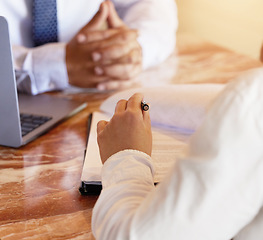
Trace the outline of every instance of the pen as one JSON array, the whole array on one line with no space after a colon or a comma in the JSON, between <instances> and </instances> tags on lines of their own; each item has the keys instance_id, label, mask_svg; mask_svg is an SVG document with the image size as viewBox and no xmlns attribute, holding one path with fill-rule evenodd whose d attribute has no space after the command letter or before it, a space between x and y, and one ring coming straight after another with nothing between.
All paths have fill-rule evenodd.
<instances>
[{"instance_id":1,"label":"pen","mask_svg":"<svg viewBox=\"0 0 263 240\"><path fill-rule=\"evenodd\" d=\"M148 111L149 109L149 105L144 101L141 102L141 107L143 111Z\"/></svg>"}]
</instances>

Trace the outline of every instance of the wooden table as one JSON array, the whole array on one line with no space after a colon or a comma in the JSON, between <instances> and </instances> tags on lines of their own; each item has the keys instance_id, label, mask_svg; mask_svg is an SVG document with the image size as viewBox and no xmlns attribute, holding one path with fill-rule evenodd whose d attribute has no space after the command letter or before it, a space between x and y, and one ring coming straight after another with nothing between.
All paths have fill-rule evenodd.
<instances>
[{"instance_id":1,"label":"wooden table","mask_svg":"<svg viewBox=\"0 0 263 240\"><path fill-rule=\"evenodd\" d=\"M99 107L101 101L111 94L109 93L87 93L73 94L57 93L58 96L88 101L89 105L84 110L60 124L38 139L19 149L0 147L0 240L47 239L93 239L91 231L91 217L93 207L98 196L81 196L78 190L80 183L84 150L86 142L86 123L88 114ZM159 66L142 73L134 85L149 86L163 82L180 83L225 83L235 78L245 70L261 66L261 62L203 41L197 40L190 36L178 36L177 49L173 55L165 62ZM159 83L155 82L159 78Z\"/></svg>"}]
</instances>

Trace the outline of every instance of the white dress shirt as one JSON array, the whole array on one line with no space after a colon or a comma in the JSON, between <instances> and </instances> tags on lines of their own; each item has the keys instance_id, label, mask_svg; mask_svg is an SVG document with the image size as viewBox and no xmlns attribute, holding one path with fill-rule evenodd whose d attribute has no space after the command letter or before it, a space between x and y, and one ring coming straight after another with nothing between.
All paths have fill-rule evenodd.
<instances>
[{"instance_id":1,"label":"white dress shirt","mask_svg":"<svg viewBox=\"0 0 263 240\"><path fill-rule=\"evenodd\" d=\"M230 84L215 101L208 113L203 123L191 139L189 154L185 159L178 160L168 175L158 186L154 187L153 178L154 172L151 158L144 153L132 150L127 150L117 153L109 158L103 167L102 174L103 189L94 209L92 219L92 228L96 239L115 240L121 239L178 240L229 240L233 238L237 240L262 240L263 232L263 142L263 69Z\"/></svg>"},{"instance_id":2,"label":"white dress shirt","mask_svg":"<svg viewBox=\"0 0 263 240\"><path fill-rule=\"evenodd\" d=\"M0 2L0 14L6 17L9 23L11 41L13 46L13 51L15 66L18 76L18 87L21 91L25 91L34 94L57 89L63 89L68 86L68 80L65 62L65 45L83 26L87 24L97 11L102 0L57 0L59 43L45 45L37 48L33 48L31 33L32 16L31 12L32 4L32 0L8 0ZM143 56L143 69L158 64L168 57L174 49L175 41L175 33L177 26L177 17L176 8L174 0L139 0L112 0L120 16L128 26L139 30L139 35L138 40L142 48Z\"/></svg>"}]
</instances>

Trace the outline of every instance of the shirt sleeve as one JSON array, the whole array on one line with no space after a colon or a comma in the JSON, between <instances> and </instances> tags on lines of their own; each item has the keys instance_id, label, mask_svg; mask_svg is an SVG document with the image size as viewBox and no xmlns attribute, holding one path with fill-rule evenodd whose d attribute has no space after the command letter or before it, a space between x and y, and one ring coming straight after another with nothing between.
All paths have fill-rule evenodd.
<instances>
[{"instance_id":1,"label":"shirt sleeve","mask_svg":"<svg viewBox=\"0 0 263 240\"><path fill-rule=\"evenodd\" d=\"M177 14L177 10L176 5L174 0L139 0L130 0L124 1L118 0L114 0L115 5L119 15L127 25L131 28L138 29L139 33L138 41L141 45L143 57L143 68L145 69L158 64L165 60L173 51L175 46L176 40L176 32L178 25Z\"/></svg>"},{"instance_id":2,"label":"shirt sleeve","mask_svg":"<svg viewBox=\"0 0 263 240\"><path fill-rule=\"evenodd\" d=\"M128 1L115 0L114 3L119 15L130 28L139 29L139 35L138 40L142 48L143 60L143 68L145 69L158 64L165 60L173 51L175 46L175 33L178 26L176 5L174 0L126 0ZM13 46L14 58L18 82L18 87L19 91L35 94L41 93L47 91L58 90L63 89L68 86L68 79L65 58L65 43L57 43L55 44L49 44L36 48L26 48L17 46ZM73 27L74 31L72 32L69 26L64 25L61 31L61 35L68 39L72 38L71 34L81 26L79 21ZM29 27L25 25L22 32L23 36L23 41L16 41L16 43L25 46L24 42L31 42L28 40L29 34ZM92 12L87 14L90 18L93 14L93 10L97 9L99 3L94 1L94 3L88 3L93 8ZM17 21L21 20L11 13L10 23L12 19ZM23 14L30 15L23 4ZM16 33L21 30L18 24L15 24ZM13 0L11 8L15 8L17 3ZM30 19L28 16L27 20L29 23ZM63 42L66 42L64 38ZM82 19L87 19L87 17ZM16 38L20 36L15 36Z\"/></svg>"},{"instance_id":3,"label":"shirt sleeve","mask_svg":"<svg viewBox=\"0 0 263 240\"><path fill-rule=\"evenodd\" d=\"M125 237L130 230L130 226L134 211L143 200L154 188L153 176L154 172L153 166L150 157L144 153L133 150L124 150L110 157L103 166L102 175L102 181L103 189L100 197L95 206L92 220L93 232L97 239L129 239ZM121 200L123 204L119 204ZM114 217L115 221L111 221ZM118 225L118 229L114 227Z\"/></svg>"},{"instance_id":4,"label":"shirt sleeve","mask_svg":"<svg viewBox=\"0 0 263 240\"><path fill-rule=\"evenodd\" d=\"M67 71L65 63L65 43L51 43L39 47L33 48L28 48L20 46L13 46L14 64L16 71L17 87L20 92L28 93L33 95L49 91L65 89L68 85L68 80Z\"/></svg>"},{"instance_id":5,"label":"shirt sleeve","mask_svg":"<svg viewBox=\"0 0 263 240\"><path fill-rule=\"evenodd\" d=\"M93 232L97 239L175 239L179 240L200 239L231 239L257 216L263 204L263 164L262 157L263 127L262 116L263 95L261 92L263 88L263 69L257 75L246 77L230 84L216 100L207 115L203 124L191 139L189 151L187 157L176 162L173 168L164 180L154 189L151 172L150 158L140 153L127 151L112 156L104 166L102 174L103 190L94 208L92 223Z\"/></svg>"}]
</instances>

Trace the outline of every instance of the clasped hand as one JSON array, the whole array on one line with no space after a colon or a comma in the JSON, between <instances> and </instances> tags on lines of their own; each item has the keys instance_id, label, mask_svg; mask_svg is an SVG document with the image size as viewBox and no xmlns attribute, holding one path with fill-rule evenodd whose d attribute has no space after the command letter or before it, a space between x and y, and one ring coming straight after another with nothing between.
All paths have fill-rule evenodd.
<instances>
[{"instance_id":1,"label":"clasped hand","mask_svg":"<svg viewBox=\"0 0 263 240\"><path fill-rule=\"evenodd\" d=\"M120 87L125 80L129 80L137 75L141 71L142 63L142 58L141 47L137 41L138 33L136 30L129 29L119 17L111 1L105 1L100 5L100 9L90 22L84 27L78 33L66 46L66 62L69 80L69 84L76 86L85 88L96 87L102 90L116 88ZM107 24L107 29L102 30L103 26L105 29L105 24Z\"/></svg>"},{"instance_id":2,"label":"clasped hand","mask_svg":"<svg viewBox=\"0 0 263 240\"><path fill-rule=\"evenodd\" d=\"M152 139L151 124L150 120L149 111L142 111L141 106L141 102L143 98L142 94L137 93L132 96L128 101L124 100L120 100L117 104L115 110L115 114L109 122L103 120L98 123L97 128L98 144L99 146L101 159L103 163L111 156L116 153L123 150L128 149L132 149L136 150L141 151L151 156L152 148Z\"/></svg>"}]
</instances>

